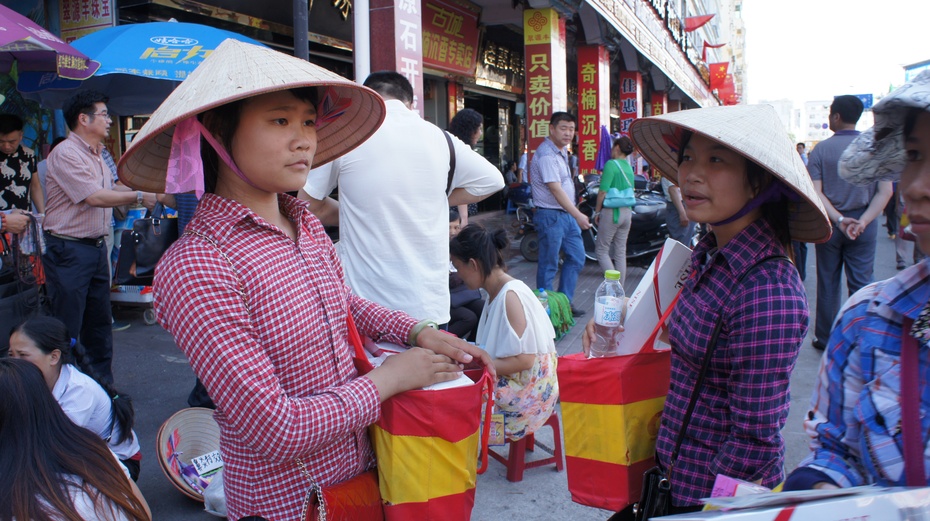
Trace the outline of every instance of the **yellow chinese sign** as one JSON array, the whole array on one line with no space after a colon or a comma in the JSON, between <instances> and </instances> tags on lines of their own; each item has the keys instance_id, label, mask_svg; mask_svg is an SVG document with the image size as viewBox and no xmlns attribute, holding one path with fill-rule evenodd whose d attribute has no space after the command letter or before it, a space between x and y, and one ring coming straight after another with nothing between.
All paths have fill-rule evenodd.
<instances>
[{"instance_id":1,"label":"yellow chinese sign","mask_svg":"<svg viewBox=\"0 0 930 521\"><path fill-rule=\"evenodd\" d=\"M479 35L477 14L467 10L457 4L447 3L443 0L423 0L422 17L423 59L424 65L441 70L468 75L474 75L477 56Z\"/></svg>"},{"instance_id":2,"label":"yellow chinese sign","mask_svg":"<svg viewBox=\"0 0 930 521\"><path fill-rule=\"evenodd\" d=\"M578 111L579 173L585 175L598 172L596 161L601 143L601 126L607 126L609 119L608 93L609 89L609 57L605 46L578 46Z\"/></svg>"}]
</instances>

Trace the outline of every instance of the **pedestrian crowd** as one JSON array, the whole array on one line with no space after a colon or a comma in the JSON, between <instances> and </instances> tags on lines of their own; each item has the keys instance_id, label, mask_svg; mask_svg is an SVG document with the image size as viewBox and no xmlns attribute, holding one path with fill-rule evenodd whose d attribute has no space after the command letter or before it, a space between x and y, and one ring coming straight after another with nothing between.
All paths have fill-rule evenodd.
<instances>
[{"instance_id":1,"label":"pedestrian crowd","mask_svg":"<svg viewBox=\"0 0 930 521\"><path fill-rule=\"evenodd\" d=\"M131 400L114 388L111 294L114 208L161 203L179 209L180 236L160 260L153 284L156 318L186 355L198 380L189 402L215 407L224 467L223 486L230 520L293 519L306 512L307 492L358 481L377 465L369 427L379 419L383 402L404 392L454 380L467 368L482 367L492 375L495 412L503 415L503 434L510 442L531 435L550 419L559 398L554 325L531 287L506 273L507 233L468 222L469 207L502 190L506 176L474 149L484 129L483 117L475 110L460 111L446 132L417 116L411 83L397 72L375 72L361 86L313 64L259 46L227 40L157 108L116 165L104 146L112 123L104 94L83 90L63 110L71 133L48 153L43 184L35 153L22 145L23 121L0 114L0 174L9 185L0 190L0 232L15 236L41 225L46 315L25 318L8 331L9 353L0 363L0 467L13 480L0 490L0 519L150 519L151 512L135 483L142 465ZM662 334L671 347L671 380L656 443L656 463L672 484L667 514L700 510L718 475L792 489L848 487L863 484L927 486L927 383L930 379L930 263L919 252L930 250L930 106L930 73L924 73L874 106L875 126L862 134L854 129L864 107L855 96L836 96L829 112L833 136L812 148L790 140L772 107L750 105L689 110L640 119L612 145L611 160L604 166L593 221L576 207L575 167L569 152L577 121L568 111L552 114L546 138L530 157L507 165L508 183L530 183L540 253L535 288L565 294L575 317L584 314L574 296L585 257L582 232L596 225L598 265L626 276L626 243L635 201L634 153L661 177L670 236L693 248L688 277ZM816 244L817 290L812 346L825 352L805 426L811 437L811 454L795 469L784 469L789 383L811 316L803 283L807 243ZM889 234L914 243L913 257L900 245L898 277L873 281L878 219L891 203ZM360 377L350 339L355 330L374 341L410 346ZM584 350L594 336L594 319L585 327ZM849 298L844 300L840 280L845 271ZM324 227L339 227L335 245Z\"/></svg>"}]
</instances>

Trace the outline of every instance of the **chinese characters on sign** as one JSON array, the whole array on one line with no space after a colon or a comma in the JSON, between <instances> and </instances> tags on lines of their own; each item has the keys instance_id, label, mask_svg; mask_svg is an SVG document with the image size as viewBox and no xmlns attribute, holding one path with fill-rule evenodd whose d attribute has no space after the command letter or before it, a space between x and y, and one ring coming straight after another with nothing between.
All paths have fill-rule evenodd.
<instances>
[{"instance_id":1,"label":"chinese characters on sign","mask_svg":"<svg viewBox=\"0 0 930 521\"><path fill-rule=\"evenodd\" d=\"M602 46L578 46L578 143L579 173L583 175L596 173L595 165L600 139L600 125L608 125L609 117L609 56L606 48Z\"/></svg>"},{"instance_id":2,"label":"chinese characters on sign","mask_svg":"<svg viewBox=\"0 0 930 521\"><path fill-rule=\"evenodd\" d=\"M113 0L59 0L59 10L61 26L61 38L68 43L102 28L114 26L115 5Z\"/></svg>"},{"instance_id":3,"label":"chinese characters on sign","mask_svg":"<svg viewBox=\"0 0 930 521\"><path fill-rule=\"evenodd\" d=\"M424 0L422 7L423 63L427 66L441 70L468 75L474 75L478 46L478 15L455 4L447 3L441 0Z\"/></svg>"},{"instance_id":4,"label":"chinese characters on sign","mask_svg":"<svg viewBox=\"0 0 930 521\"><path fill-rule=\"evenodd\" d=\"M642 75L638 72L634 72L620 71L620 126L619 130L622 135L629 135L629 128L633 121L642 116Z\"/></svg>"},{"instance_id":5,"label":"chinese characters on sign","mask_svg":"<svg viewBox=\"0 0 930 521\"><path fill-rule=\"evenodd\" d=\"M404 75L412 84L414 92L414 98L411 108L423 115L423 107L421 101L423 97L423 79L422 75L423 67L423 56L422 49L423 39L421 27L421 20L420 3L415 0L395 0L394 18L395 24L395 35L397 40L395 65L397 72Z\"/></svg>"},{"instance_id":6,"label":"chinese characters on sign","mask_svg":"<svg viewBox=\"0 0 930 521\"><path fill-rule=\"evenodd\" d=\"M528 150L533 153L548 135L549 122L553 112L565 110L567 94L564 20L560 20L554 9L543 9L539 10L527 9L524 13L524 25L526 77L526 125Z\"/></svg>"}]
</instances>

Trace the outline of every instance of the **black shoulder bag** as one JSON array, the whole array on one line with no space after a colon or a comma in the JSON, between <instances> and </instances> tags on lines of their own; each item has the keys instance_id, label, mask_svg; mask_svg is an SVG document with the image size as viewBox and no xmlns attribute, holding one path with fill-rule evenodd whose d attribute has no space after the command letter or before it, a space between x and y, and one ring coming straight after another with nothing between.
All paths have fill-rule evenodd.
<instances>
[{"instance_id":1,"label":"black shoulder bag","mask_svg":"<svg viewBox=\"0 0 930 521\"><path fill-rule=\"evenodd\" d=\"M672 507L671 501L672 497L669 477L680 450L686 430L690 422L694 408L708 368L717 345L722 326L722 315L717 318L709 345L702 362L701 368L693 390L690 399L681 427L676 439L675 447L670 457L669 468L665 472L657 465L644 472L641 500L632 506L632 516L635 521L644 521L657 517L669 515ZM777 259L783 259L790 262L788 258L782 255L772 255L759 260L744 273L738 280L737 284L742 283L743 279L758 266L770 260ZM610 519L621 519L615 516ZM622 515L625 510L617 515Z\"/></svg>"}]
</instances>

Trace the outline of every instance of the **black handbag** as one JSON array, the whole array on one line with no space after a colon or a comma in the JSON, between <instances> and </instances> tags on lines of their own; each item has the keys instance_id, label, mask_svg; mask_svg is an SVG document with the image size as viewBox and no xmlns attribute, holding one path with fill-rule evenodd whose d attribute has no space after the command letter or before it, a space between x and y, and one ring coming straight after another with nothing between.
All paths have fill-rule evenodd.
<instances>
[{"instance_id":1,"label":"black handbag","mask_svg":"<svg viewBox=\"0 0 930 521\"><path fill-rule=\"evenodd\" d=\"M627 513L626 517L638 521L646 521L653 518L672 514L672 504L671 483L669 477L680 450L686 430L690 422L694 408L708 368L717 345L722 326L722 315L717 317L709 345L702 362L701 368L689 401L681 428L676 439L675 447L670 456L668 469L664 471L657 465L644 473L641 499L630 508L621 511L618 515ZM788 258L781 255L774 255L763 258L751 266L738 280L737 284L742 283L743 279L756 267L772 259L783 259L790 262ZM610 519L622 519L615 516Z\"/></svg>"},{"instance_id":2,"label":"black handbag","mask_svg":"<svg viewBox=\"0 0 930 521\"><path fill-rule=\"evenodd\" d=\"M154 208L145 218L139 219L134 222L131 236L136 268L135 277L152 277L157 263L165 252L178 237L178 221L174 218L166 218L164 208L161 203L157 203Z\"/></svg>"},{"instance_id":3,"label":"black handbag","mask_svg":"<svg viewBox=\"0 0 930 521\"><path fill-rule=\"evenodd\" d=\"M7 241L5 234L0 234L0 292L0 348L0 358L7 356L9 348L9 332L24 321L40 314L42 310L42 302L39 287L31 270L32 265L22 262L22 257L14 246Z\"/></svg>"}]
</instances>

